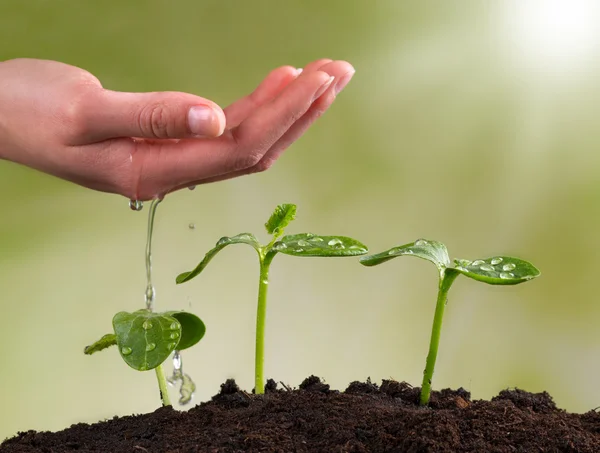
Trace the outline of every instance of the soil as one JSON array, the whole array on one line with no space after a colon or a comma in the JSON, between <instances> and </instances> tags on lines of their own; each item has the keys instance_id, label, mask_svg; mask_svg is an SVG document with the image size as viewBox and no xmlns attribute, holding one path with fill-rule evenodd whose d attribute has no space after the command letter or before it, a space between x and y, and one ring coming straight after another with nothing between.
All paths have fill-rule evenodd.
<instances>
[{"instance_id":1,"label":"soil","mask_svg":"<svg viewBox=\"0 0 600 453\"><path fill-rule=\"evenodd\" d=\"M223 384L219 393L210 400L184 413L163 407L150 414L122 417L90 425L78 424L57 433L28 431L0 444L0 452L42 452L51 453L74 452L156 452L167 453L202 452L418 452L600 452L600 412L593 410L584 414L571 414L557 408L548 393L533 394L517 389L503 391L490 401L471 400L469 392L462 389L433 392L429 408L418 406L419 389L404 383L386 380L379 386L371 382L354 382L343 392L333 390L318 378L311 376L302 383L299 389L278 388L274 381L269 381L266 394L261 396L245 393L231 379Z\"/></svg>"}]
</instances>

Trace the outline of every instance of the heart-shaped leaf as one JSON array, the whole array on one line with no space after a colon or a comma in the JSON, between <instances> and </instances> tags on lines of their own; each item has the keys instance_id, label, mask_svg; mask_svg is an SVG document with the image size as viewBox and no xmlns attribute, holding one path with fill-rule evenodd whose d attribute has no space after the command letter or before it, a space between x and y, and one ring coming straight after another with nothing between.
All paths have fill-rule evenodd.
<instances>
[{"instance_id":1,"label":"heart-shaped leaf","mask_svg":"<svg viewBox=\"0 0 600 453\"><path fill-rule=\"evenodd\" d=\"M296 205L292 204L283 204L277 206L269 219L265 224L266 231L277 238L283 234L285 227L295 219L296 211Z\"/></svg>"},{"instance_id":2,"label":"heart-shaped leaf","mask_svg":"<svg viewBox=\"0 0 600 453\"><path fill-rule=\"evenodd\" d=\"M366 266L374 266L380 264L396 257L406 255L418 257L429 261L435 264L439 271L443 272L446 268L451 266L451 264L446 246L441 242L430 240L420 239L415 242L392 248L386 251L377 254L365 256L360 258L360 263Z\"/></svg>"},{"instance_id":3,"label":"heart-shaped leaf","mask_svg":"<svg viewBox=\"0 0 600 453\"><path fill-rule=\"evenodd\" d=\"M237 244L241 243L250 245L253 247L260 253L260 245L254 235L247 233L243 233L232 237L224 237L219 240L214 248L207 252L204 258L192 271L183 273L177 276L176 281L177 284L183 283L188 281L200 274L217 253L227 246L233 244Z\"/></svg>"},{"instance_id":4,"label":"heart-shaped leaf","mask_svg":"<svg viewBox=\"0 0 600 453\"><path fill-rule=\"evenodd\" d=\"M515 285L530 280L539 276L540 272L535 266L528 262L517 258L505 256L497 256L492 258L473 260L455 260L455 269L459 272L466 276L476 280L495 285Z\"/></svg>"},{"instance_id":5,"label":"heart-shaped leaf","mask_svg":"<svg viewBox=\"0 0 600 453\"><path fill-rule=\"evenodd\" d=\"M287 235L273 245L273 251L295 256L328 257L356 256L365 254L369 251L366 246L360 242L354 239L342 236L327 236L317 235L310 233L300 233L302 234Z\"/></svg>"},{"instance_id":6,"label":"heart-shaped leaf","mask_svg":"<svg viewBox=\"0 0 600 453\"><path fill-rule=\"evenodd\" d=\"M181 337L177 346L177 350L185 350L197 344L203 337L205 335L206 329L205 325L201 319L195 315L187 312L179 311L172 311L163 313L165 315L171 316L176 319L180 323L182 331L181 333Z\"/></svg>"},{"instance_id":7,"label":"heart-shaped leaf","mask_svg":"<svg viewBox=\"0 0 600 453\"><path fill-rule=\"evenodd\" d=\"M109 347L117 344L116 335L114 334L106 334L94 343L84 348L84 354L90 355L96 352L101 351Z\"/></svg>"},{"instance_id":8,"label":"heart-shaped leaf","mask_svg":"<svg viewBox=\"0 0 600 453\"><path fill-rule=\"evenodd\" d=\"M139 371L145 371L155 368L163 363L176 348L181 338L182 330L180 322L173 316L162 313L154 313L144 309L132 313L124 312L117 313L113 319L113 325L120 354L124 361L131 367Z\"/></svg>"}]
</instances>

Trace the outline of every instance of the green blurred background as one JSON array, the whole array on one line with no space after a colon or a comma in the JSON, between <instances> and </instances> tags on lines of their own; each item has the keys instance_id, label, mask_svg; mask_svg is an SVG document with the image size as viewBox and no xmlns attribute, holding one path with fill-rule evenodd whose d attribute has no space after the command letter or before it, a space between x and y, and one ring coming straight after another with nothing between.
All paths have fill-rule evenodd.
<instances>
[{"instance_id":1,"label":"green blurred background","mask_svg":"<svg viewBox=\"0 0 600 453\"><path fill-rule=\"evenodd\" d=\"M600 106L598 12L592 0L464 2L428 1L233 1L213 0L149 1L7 0L0 1L0 60L23 56L63 61L92 71L108 89L136 91L181 90L207 96L224 106L252 90L272 68L286 64L300 66L321 57L349 60L357 74L329 112L266 173L174 193L158 208L154 264L158 309L190 308L207 322L206 340L184 355L184 368L197 382L196 402L208 400L226 378L233 377L248 391L253 386L253 343L258 266L254 252L242 246L223 251L200 278L180 287L174 284L175 275L194 266L219 237L250 230L262 235L262 226L276 203L298 203L298 219L288 231L355 236L377 251L423 237L445 241L453 257L475 258L502 253L528 258L542 270L542 279L517 287L492 287L462 278L455 284L446 316L434 388L465 386L477 398L490 398L507 386L551 393L561 408L581 412L600 406L600 313L596 285L599 271L600 230ZM96 193L7 162L0 162L0 276L2 321L0 331L0 439L28 429L58 430L78 421L92 422L118 415L151 411L159 405L154 374L130 370L113 350L91 357L82 355L83 347L109 330L113 313L142 307L145 282L143 257L147 208L139 213L129 211L125 198ZM362 268L355 259L323 260L279 256L272 267L267 330L266 374L294 386L310 373L323 377L335 388L343 389L351 380L393 378L420 385L435 302L436 270L422 260L400 259L376 268Z\"/></svg>"}]
</instances>

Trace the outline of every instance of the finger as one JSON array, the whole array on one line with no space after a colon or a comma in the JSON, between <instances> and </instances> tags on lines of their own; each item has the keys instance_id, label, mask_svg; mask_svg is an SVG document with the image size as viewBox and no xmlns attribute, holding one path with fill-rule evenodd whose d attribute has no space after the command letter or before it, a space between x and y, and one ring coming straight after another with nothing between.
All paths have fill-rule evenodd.
<instances>
[{"instance_id":1,"label":"finger","mask_svg":"<svg viewBox=\"0 0 600 453\"><path fill-rule=\"evenodd\" d=\"M303 70L287 66L283 66L272 71L251 94L235 102L226 108L224 110L227 121L226 129L231 129L237 126L255 110L263 104L272 100L300 74Z\"/></svg>"},{"instance_id":2,"label":"finger","mask_svg":"<svg viewBox=\"0 0 600 453\"><path fill-rule=\"evenodd\" d=\"M111 138L132 137L155 139L203 137L216 137L223 133L225 126L225 115L219 106L211 101L191 94L175 92L128 93L100 90L83 115L81 137L91 143Z\"/></svg>"},{"instance_id":3,"label":"finger","mask_svg":"<svg viewBox=\"0 0 600 453\"><path fill-rule=\"evenodd\" d=\"M238 148L245 156L238 156L243 160L256 163L270 148L292 125L296 120L306 113L313 101L321 95L332 83L334 79L327 72L316 71L301 75L278 96L272 101L263 105L247 118L236 128L230 132Z\"/></svg>"},{"instance_id":4,"label":"finger","mask_svg":"<svg viewBox=\"0 0 600 453\"><path fill-rule=\"evenodd\" d=\"M336 83L332 86L312 104L309 110L296 122L289 129L269 150L257 164L249 168L199 181L195 181L193 185L215 182L224 180L248 174L264 171L271 167L284 151L294 142L299 139L314 122L327 111L334 101L336 97L349 82L352 78L355 72L354 68L348 63L343 61L337 61L324 65L319 69L335 77ZM174 189L175 191L186 186L181 186Z\"/></svg>"}]
</instances>

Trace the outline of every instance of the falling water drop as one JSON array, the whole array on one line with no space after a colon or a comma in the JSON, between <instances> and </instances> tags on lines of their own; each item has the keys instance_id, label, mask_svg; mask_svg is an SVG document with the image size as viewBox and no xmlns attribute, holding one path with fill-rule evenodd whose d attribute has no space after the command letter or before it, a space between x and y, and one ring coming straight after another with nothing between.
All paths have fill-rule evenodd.
<instances>
[{"instance_id":1,"label":"falling water drop","mask_svg":"<svg viewBox=\"0 0 600 453\"><path fill-rule=\"evenodd\" d=\"M131 199L129 202L129 206L131 210L137 211L141 211L143 207L143 202L139 200L137 200Z\"/></svg>"},{"instance_id":2,"label":"falling water drop","mask_svg":"<svg viewBox=\"0 0 600 453\"><path fill-rule=\"evenodd\" d=\"M183 365L181 355L179 351L175 351L173 357L173 373L167 380L171 386L176 386L179 382L180 386L180 395L179 404L184 405L190 402L196 389L196 385L190 377L189 375L183 373Z\"/></svg>"},{"instance_id":3,"label":"falling water drop","mask_svg":"<svg viewBox=\"0 0 600 453\"><path fill-rule=\"evenodd\" d=\"M188 188L191 192L192 191L196 188L196 185L191 185L193 186L189 186Z\"/></svg>"},{"instance_id":4,"label":"falling water drop","mask_svg":"<svg viewBox=\"0 0 600 453\"><path fill-rule=\"evenodd\" d=\"M195 230L196 227L194 223L189 223L188 228L191 230Z\"/></svg>"}]
</instances>

